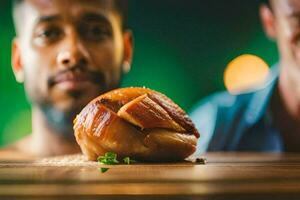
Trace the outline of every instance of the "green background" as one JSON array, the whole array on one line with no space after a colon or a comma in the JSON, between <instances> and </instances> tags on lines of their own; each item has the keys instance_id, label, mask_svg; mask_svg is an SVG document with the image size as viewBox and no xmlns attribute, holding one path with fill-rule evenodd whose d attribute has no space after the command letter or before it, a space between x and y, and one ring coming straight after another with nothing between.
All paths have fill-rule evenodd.
<instances>
[{"instance_id":1,"label":"green background","mask_svg":"<svg viewBox=\"0 0 300 200\"><path fill-rule=\"evenodd\" d=\"M165 93L186 110L190 110L195 103L205 96L213 92L224 89L223 78L223 72L225 67L231 60L239 55L247 53L255 54L261 57L270 65L276 62L278 58L275 43L268 40L263 33L259 19L258 12L259 0L253 0L146 0L131 0L129 18L129 25L133 30L135 38L135 52L132 70L123 80L122 86L145 86ZM10 47L14 32L11 17L11 0L0 0L0 7L0 116L0 146L7 144L31 132L30 106L26 99L22 85L16 83L10 65Z\"/></svg>"}]
</instances>

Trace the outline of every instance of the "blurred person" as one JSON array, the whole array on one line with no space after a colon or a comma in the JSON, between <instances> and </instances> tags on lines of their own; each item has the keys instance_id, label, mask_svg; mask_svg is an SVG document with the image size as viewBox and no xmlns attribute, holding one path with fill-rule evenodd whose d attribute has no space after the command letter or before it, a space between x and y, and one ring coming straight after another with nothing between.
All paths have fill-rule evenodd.
<instances>
[{"instance_id":1,"label":"blurred person","mask_svg":"<svg viewBox=\"0 0 300 200\"><path fill-rule=\"evenodd\" d=\"M201 134L197 149L197 153L201 153L207 151L247 151L270 152L300 152L300 45L300 0L271 0L269 1L264 1L260 7L260 15L265 32L268 37L276 41L280 57L279 63L272 67L269 75L266 81L262 84L257 85L253 90L235 95L224 92L215 94L201 101L195 108L191 114L193 120L196 124Z\"/></svg>"},{"instance_id":2,"label":"blurred person","mask_svg":"<svg viewBox=\"0 0 300 200\"><path fill-rule=\"evenodd\" d=\"M73 133L73 120L83 107L94 98L105 92L118 87L123 74L129 71L132 58L133 47L131 30L126 29L126 22L128 1L123 0L14 0L13 14L16 32L16 36L12 44L12 66L17 81L24 84L27 97L32 107L32 133L19 141L8 146L6 150L17 152L30 156L39 157L78 153L80 149L75 140Z\"/></svg>"}]
</instances>

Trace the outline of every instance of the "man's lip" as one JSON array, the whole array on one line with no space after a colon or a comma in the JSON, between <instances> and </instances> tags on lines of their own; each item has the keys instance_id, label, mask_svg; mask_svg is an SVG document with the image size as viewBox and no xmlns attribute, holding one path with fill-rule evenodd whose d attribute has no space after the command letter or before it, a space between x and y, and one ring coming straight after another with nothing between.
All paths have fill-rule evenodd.
<instances>
[{"instance_id":1,"label":"man's lip","mask_svg":"<svg viewBox=\"0 0 300 200\"><path fill-rule=\"evenodd\" d=\"M67 73L63 73L65 74L58 75L54 80L54 84L60 83L63 82L82 82L89 81L91 80L89 76L85 74L81 74Z\"/></svg>"},{"instance_id":2,"label":"man's lip","mask_svg":"<svg viewBox=\"0 0 300 200\"><path fill-rule=\"evenodd\" d=\"M53 85L65 90L74 90L79 89L87 84L91 83L92 81L92 79L86 74L82 74L68 73L68 72L59 75L55 77L53 81Z\"/></svg>"},{"instance_id":3,"label":"man's lip","mask_svg":"<svg viewBox=\"0 0 300 200\"><path fill-rule=\"evenodd\" d=\"M90 82L86 81L61 81L63 82L59 82L55 85L58 89L59 88L62 90L80 90L86 88L87 84L90 84Z\"/></svg>"}]
</instances>

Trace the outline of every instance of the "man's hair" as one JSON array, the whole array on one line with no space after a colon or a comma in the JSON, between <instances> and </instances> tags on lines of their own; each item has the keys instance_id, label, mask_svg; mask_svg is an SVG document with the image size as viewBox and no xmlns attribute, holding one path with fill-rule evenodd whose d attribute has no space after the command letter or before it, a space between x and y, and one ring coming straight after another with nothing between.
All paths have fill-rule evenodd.
<instances>
[{"instance_id":1,"label":"man's hair","mask_svg":"<svg viewBox=\"0 0 300 200\"><path fill-rule=\"evenodd\" d=\"M127 28L128 10L128 8L129 0L112 0L113 2L113 7L118 13L121 17L122 23L123 28ZM16 22L16 12L15 14L16 9L19 5L25 1L26 0L13 0L13 7L14 19Z\"/></svg>"},{"instance_id":2,"label":"man's hair","mask_svg":"<svg viewBox=\"0 0 300 200\"><path fill-rule=\"evenodd\" d=\"M270 4L269 0L261 0L261 3L268 4Z\"/></svg>"},{"instance_id":3,"label":"man's hair","mask_svg":"<svg viewBox=\"0 0 300 200\"><path fill-rule=\"evenodd\" d=\"M115 8L119 13L122 19L123 25L124 29L125 28L127 27L128 15L129 0L114 0L114 6Z\"/></svg>"},{"instance_id":4,"label":"man's hair","mask_svg":"<svg viewBox=\"0 0 300 200\"><path fill-rule=\"evenodd\" d=\"M270 7L271 9L271 0L260 0L260 3L264 4Z\"/></svg>"}]
</instances>

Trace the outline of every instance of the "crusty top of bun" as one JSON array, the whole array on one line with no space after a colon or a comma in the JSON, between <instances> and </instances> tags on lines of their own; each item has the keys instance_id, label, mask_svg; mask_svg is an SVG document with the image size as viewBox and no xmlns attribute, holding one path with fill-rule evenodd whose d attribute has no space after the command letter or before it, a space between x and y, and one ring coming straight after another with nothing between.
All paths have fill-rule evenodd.
<instances>
[{"instance_id":1,"label":"crusty top of bun","mask_svg":"<svg viewBox=\"0 0 300 200\"><path fill-rule=\"evenodd\" d=\"M116 113L122 118L143 129L160 127L169 129L186 134L195 135L198 139L200 135L193 123L183 109L182 109L170 99L166 96L156 91L145 88L131 87L129 88L124 88L113 90L98 97L93 100L86 109L83 110L83 112L92 112L93 108L100 104L111 110ZM157 106L152 106L154 101ZM140 107L144 107L146 109L140 109ZM155 120L155 116L158 119L162 120ZM152 114L154 116L148 116ZM160 121L166 122L164 123L158 121Z\"/></svg>"}]
</instances>

